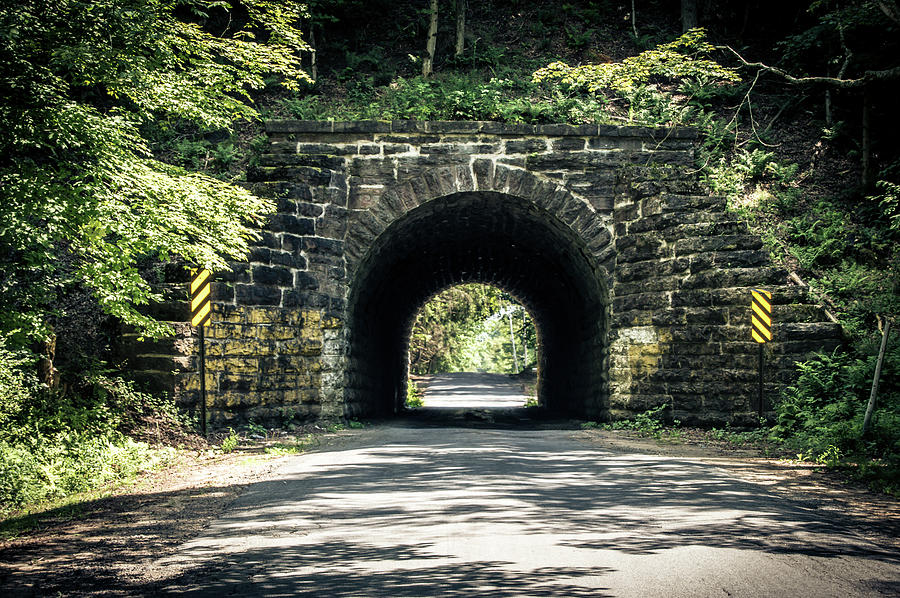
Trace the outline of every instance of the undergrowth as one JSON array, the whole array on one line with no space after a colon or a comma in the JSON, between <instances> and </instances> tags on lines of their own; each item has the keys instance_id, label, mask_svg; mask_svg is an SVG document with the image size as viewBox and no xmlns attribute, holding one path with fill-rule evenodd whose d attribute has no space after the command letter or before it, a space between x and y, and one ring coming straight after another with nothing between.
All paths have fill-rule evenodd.
<instances>
[{"instance_id":1,"label":"undergrowth","mask_svg":"<svg viewBox=\"0 0 900 598\"><path fill-rule=\"evenodd\" d=\"M529 64L522 64L520 68L472 68L463 60L458 66L428 78L393 76L378 84L384 77L363 73L337 77L341 93L314 87L278 101L263 109L267 117L282 116L311 120L348 119L486 120L516 123L622 123L664 125L686 124L698 121L710 102L733 93L732 83L738 79L737 73L706 58L713 48L703 41L703 31L698 29L620 62L572 67L558 60L536 70L524 70Z\"/></svg>"},{"instance_id":2,"label":"undergrowth","mask_svg":"<svg viewBox=\"0 0 900 598\"><path fill-rule=\"evenodd\" d=\"M0 516L44 501L58 499L112 482L122 480L166 462L174 456L176 449L140 439L154 440L159 428L180 429L185 425L172 404L136 390L131 383L105 373L95 372L83 378L79 386L66 392L54 392L42 387L31 372L33 365L24 354L10 351L0 342Z\"/></svg>"},{"instance_id":3,"label":"undergrowth","mask_svg":"<svg viewBox=\"0 0 900 598\"><path fill-rule=\"evenodd\" d=\"M422 391L418 387L416 383L412 381L408 381L407 386L407 395L405 403L405 407L410 409L417 408L424 406L423 395Z\"/></svg>"}]
</instances>

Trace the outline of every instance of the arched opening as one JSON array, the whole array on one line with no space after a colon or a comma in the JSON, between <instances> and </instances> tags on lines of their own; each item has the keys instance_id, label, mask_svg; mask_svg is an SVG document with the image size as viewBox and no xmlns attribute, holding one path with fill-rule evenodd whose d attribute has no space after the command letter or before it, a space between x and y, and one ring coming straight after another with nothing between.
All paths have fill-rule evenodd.
<instances>
[{"instance_id":1,"label":"arched opening","mask_svg":"<svg viewBox=\"0 0 900 598\"><path fill-rule=\"evenodd\" d=\"M604 282L585 244L560 218L526 200L507 194L477 191L456 193L423 203L395 220L380 234L351 275L353 282L348 303L349 345L345 385L345 403L348 416L386 415L400 411L406 396L408 337L417 309L437 291L460 283L477 282L493 285L514 295L529 310L541 332L540 375L537 391L539 404L553 413L603 417L607 409L607 295Z\"/></svg>"},{"instance_id":2,"label":"arched opening","mask_svg":"<svg viewBox=\"0 0 900 598\"><path fill-rule=\"evenodd\" d=\"M409 376L407 408L504 409L536 406L537 363L539 352L539 334L527 309L512 295L495 286L478 283L466 283L441 290L425 302L413 317L408 338L409 356Z\"/></svg>"}]
</instances>

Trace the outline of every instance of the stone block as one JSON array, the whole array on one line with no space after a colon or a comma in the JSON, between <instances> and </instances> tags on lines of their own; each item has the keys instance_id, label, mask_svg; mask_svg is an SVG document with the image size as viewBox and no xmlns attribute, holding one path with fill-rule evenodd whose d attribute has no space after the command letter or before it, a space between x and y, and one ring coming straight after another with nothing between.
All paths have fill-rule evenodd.
<instances>
[{"instance_id":1,"label":"stone block","mask_svg":"<svg viewBox=\"0 0 900 598\"><path fill-rule=\"evenodd\" d=\"M565 137L557 139L551 139L551 145L552 151L562 152L581 151L585 149L587 142L586 138L576 137Z\"/></svg>"},{"instance_id":2,"label":"stone block","mask_svg":"<svg viewBox=\"0 0 900 598\"><path fill-rule=\"evenodd\" d=\"M311 218L300 217L287 214L276 214L270 218L268 225L269 229L274 232L282 232L297 235L305 235L314 234L315 230L315 221Z\"/></svg>"},{"instance_id":3,"label":"stone block","mask_svg":"<svg viewBox=\"0 0 900 598\"><path fill-rule=\"evenodd\" d=\"M531 138L529 139L510 139L506 140L504 145L505 153L510 154L523 154L549 151L548 143L546 139L542 138Z\"/></svg>"},{"instance_id":4,"label":"stone block","mask_svg":"<svg viewBox=\"0 0 900 598\"><path fill-rule=\"evenodd\" d=\"M392 121L364 120L358 121L335 121L333 124L333 132L338 133L388 133L392 131Z\"/></svg>"},{"instance_id":5,"label":"stone block","mask_svg":"<svg viewBox=\"0 0 900 598\"><path fill-rule=\"evenodd\" d=\"M410 153L414 147L407 143L384 143L382 146L383 152L386 156L389 155L404 153Z\"/></svg>"},{"instance_id":6,"label":"stone block","mask_svg":"<svg viewBox=\"0 0 900 598\"><path fill-rule=\"evenodd\" d=\"M500 148L499 143L469 143L465 144L453 143L435 143L433 144L424 144L419 147L419 151L423 154L434 154L438 155L459 154L467 155L470 154L493 154L498 152Z\"/></svg>"},{"instance_id":7,"label":"stone block","mask_svg":"<svg viewBox=\"0 0 900 598\"><path fill-rule=\"evenodd\" d=\"M607 136L595 137L590 139L587 146L591 150L622 150L639 151L644 148L641 139L616 136L611 137Z\"/></svg>"},{"instance_id":8,"label":"stone block","mask_svg":"<svg viewBox=\"0 0 900 598\"><path fill-rule=\"evenodd\" d=\"M544 124L535 126L535 134L547 136L596 136L598 132L598 127L594 124L573 125L563 124Z\"/></svg>"},{"instance_id":9,"label":"stone block","mask_svg":"<svg viewBox=\"0 0 900 598\"><path fill-rule=\"evenodd\" d=\"M253 284L235 284L235 302L241 305L279 305L281 301L281 290L275 287L259 286Z\"/></svg>"},{"instance_id":10,"label":"stone block","mask_svg":"<svg viewBox=\"0 0 900 598\"><path fill-rule=\"evenodd\" d=\"M286 120L268 120L264 121L264 126L267 133L271 135L282 134L322 132L333 132L334 121Z\"/></svg>"},{"instance_id":11,"label":"stone block","mask_svg":"<svg viewBox=\"0 0 900 598\"><path fill-rule=\"evenodd\" d=\"M493 187L494 161L487 159L475 159L473 163L472 168L477 186L480 189L489 189Z\"/></svg>"},{"instance_id":12,"label":"stone block","mask_svg":"<svg viewBox=\"0 0 900 598\"><path fill-rule=\"evenodd\" d=\"M305 281L302 287L304 290L297 289L284 289L284 307L295 307L319 309L325 309L329 308L331 298L327 295L322 293L314 292L318 287L318 282L313 278Z\"/></svg>"},{"instance_id":13,"label":"stone block","mask_svg":"<svg viewBox=\"0 0 900 598\"><path fill-rule=\"evenodd\" d=\"M506 136L521 136L534 135L536 131L536 125L521 123L482 122L480 128L482 133Z\"/></svg>"},{"instance_id":14,"label":"stone block","mask_svg":"<svg viewBox=\"0 0 900 598\"><path fill-rule=\"evenodd\" d=\"M482 130L483 123L479 121L426 121L426 131L436 133L467 133L478 132Z\"/></svg>"},{"instance_id":15,"label":"stone block","mask_svg":"<svg viewBox=\"0 0 900 598\"><path fill-rule=\"evenodd\" d=\"M353 160L350 165L349 172L351 176L358 177L370 177L374 180L382 181L386 183L393 180L396 164L394 158L389 158L367 157Z\"/></svg>"},{"instance_id":16,"label":"stone block","mask_svg":"<svg viewBox=\"0 0 900 598\"><path fill-rule=\"evenodd\" d=\"M398 133L423 133L427 132L427 121L413 120L393 120L391 123L391 132Z\"/></svg>"},{"instance_id":17,"label":"stone block","mask_svg":"<svg viewBox=\"0 0 900 598\"><path fill-rule=\"evenodd\" d=\"M459 154L443 156L432 155L410 156L399 156L397 159L397 181L402 182L411 179L425 176L436 168L468 164L472 156Z\"/></svg>"},{"instance_id":18,"label":"stone block","mask_svg":"<svg viewBox=\"0 0 900 598\"><path fill-rule=\"evenodd\" d=\"M268 266L256 265L251 268L253 284L281 286L290 286L293 282L293 277L290 270L280 267L274 267Z\"/></svg>"}]
</instances>

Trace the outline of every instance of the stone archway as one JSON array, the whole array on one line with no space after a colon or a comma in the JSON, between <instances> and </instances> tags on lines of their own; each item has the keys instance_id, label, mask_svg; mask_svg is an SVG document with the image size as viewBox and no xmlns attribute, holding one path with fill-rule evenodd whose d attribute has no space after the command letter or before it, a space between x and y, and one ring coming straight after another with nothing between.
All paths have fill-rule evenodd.
<instances>
[{"instance_id":1,"label":"stone archway","mask_svg":"<svg viewBox=\"0 0 900 598\"><path fill-rule=\"evenodd\" d=\"M408 334L417 309L435 292L456 284L472 282L491 284L512 293L528 308L541 332L539 402L552 411L601 418L608 406L607 378L608 356L608 295L603 268L598 265L585 241L566 224L535 202L507 193L474 190L457 192L425 201L396 218L371 243L365 256L354 267L348 305L349 351L346 366L345 405L351 415L387 414L397 410L405 396ZM595 245L596 253L603 253L604 246Z\"/></svg>"},{"instance_id":2,"label":"stone archway","mask_svg":"<svg viewBox=\"0 0 900 598\"><path fill-rule=\"evenodd\" d=\"M748 292L760 286L774 290L776 322L767 386L770 396L794 376L795 362L811 352L840 344L840 330L772 263L759 238L726 209L724 199L709 196L692 173L695 130L585 125L407 121L274 121L266 124L271 144L248 174L251 190L277 200L277 210L262 229L251 256L213 284L213 323L208 333L210 407L214 418L342 417L393 411L404 380L405 335L416 307L432 293L457 282L485 281L509 290L529 306L544 331L543 399L549 408L593 418L622 418L665 404L669 416L688 423L756 422L756 347L749 337ZM200 385L191 327L176 323L179 335L171 345L130 343L134 372L195 406Z\"/></svg>"}]
</instances>

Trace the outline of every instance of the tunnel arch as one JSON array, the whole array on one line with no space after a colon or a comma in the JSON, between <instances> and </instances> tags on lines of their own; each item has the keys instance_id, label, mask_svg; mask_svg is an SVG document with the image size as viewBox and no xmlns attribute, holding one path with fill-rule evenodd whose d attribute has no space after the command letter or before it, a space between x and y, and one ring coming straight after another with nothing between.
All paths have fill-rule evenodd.
<instances>
[{"instance_id":1,"label":"tunnel arch","mask_svg":"<svg viewBox=\"0 0 900 598\"><path fill-rule=\"evenodd\" d=\"M350 286L348 302L349 345L344 386L346 411L349 416L386 415L400 410L406 391L409 327L419 307L439 290L463 283L475 282L493 285L517 297L531 314L541 332L539 402L551 412L601 418L608 408L607 388L609 312L608 273L598 256L609 256L609 234L600 222L591 221L592 212L571 195L556 213L525 197L494 190L468 190L451 192L413 205L406 204L385 218L390 206L381 209L382 217L353 223L347 237L370 235L371 240L361 258L349 265ZM590 236L563 220L567 216L580 227L598 231Z\"/></svg>"}]
</instances>

